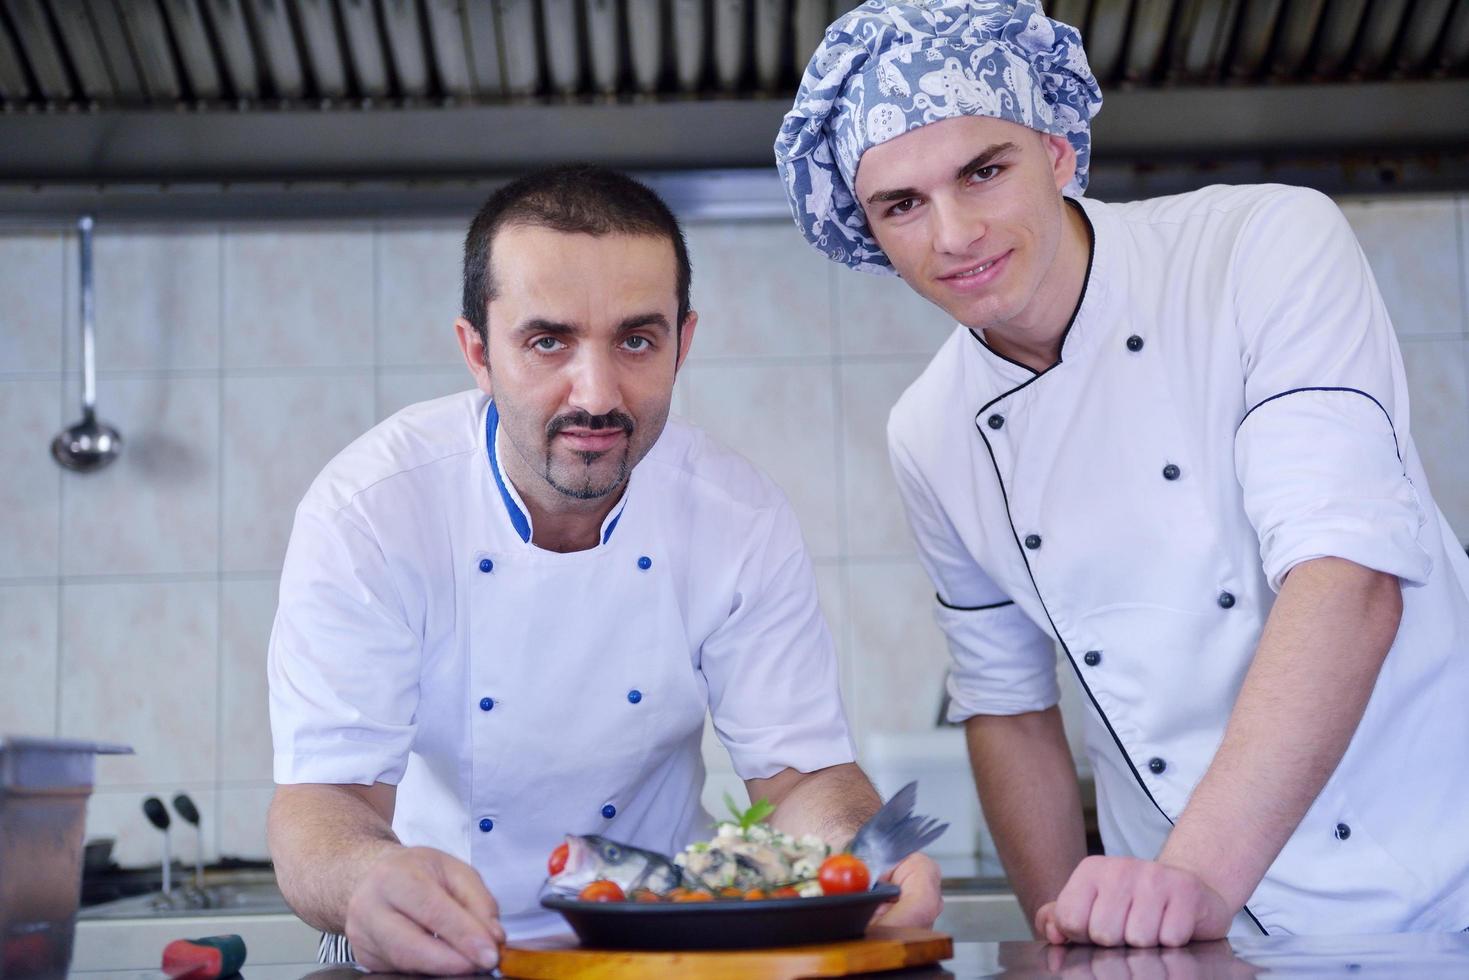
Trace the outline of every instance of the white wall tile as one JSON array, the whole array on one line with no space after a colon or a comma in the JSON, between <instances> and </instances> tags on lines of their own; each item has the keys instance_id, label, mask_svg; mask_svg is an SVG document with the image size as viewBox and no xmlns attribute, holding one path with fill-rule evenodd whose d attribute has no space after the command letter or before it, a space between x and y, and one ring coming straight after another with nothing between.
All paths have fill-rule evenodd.
<instances>
[{"instance_id":1,"label":"white wall tile","mask_svg":"<svg viewBox=\"0 0 1469 980\"><path fill-rule=\"evenodd\" d=\"M97 786L110 786L208 782L215 774L218 592L214 582L152 582L135 584L64 584L62 588L60 730L63 736L129 743L137 754L98 759Z\"/></svg>"},{"instance_id":2,"label":"white wall tile","mask_svg":"<svg viewBox=\"0 0 1469 980\"><path fill-rule=\"evenodd\" d=\"M683 381L687 416L724 444L746 456L771 477L789 497L809 550L816 557L835 556L841 548L837 508L838 495L833 371L829 365L724 365L701 363L686 365Z\"/></svg>"},{"instance_id":3,"label":"white wall tile","mask_svg":"<svg viewBox=\"0 0 1469 980\"><path fill-rule=\"evenodd\" d=\"M888 454L886 432L889 412L907 386L921 373L925 362L916 358L884 363L846 363L841 367L845 480L848 553L857 556L911 557L915 552Z\"/></svg>"},{"instance_id":4,"label":"white wall tile","mask_svg":"<svg viewBox=\"0 0 1469 980\"><path fill-rule=\"evenodd\" d=\"M62 369L62 339L67 320L64 313L65 247L74 247L74 240L58 233L0 235L0 317L0 373L35 371L54 372Z\"/></svg>"},{"instance_id":5,"label":"white wall tile","mask_svg":"<svg viewBox=\"0 0 1469 980\"><path fill-rule=\"evenodd\" d=\"M107 468L90 474L65 473L62 482L62 570L65 575L214 572L219 559L219 379L155 376L138 379L101 378L97 387L99 418L118 430L123 439L123 453ZM78 383L68 384L68 403L80 398Z\"/></svg>"},{"instance_id":6,"label":"white wall tile","mask_svg":"<svg viewBox=\"0 0 1469 980\"><path fill-rule=\"evenodd\" d=\"M98 788L87 803L86 836L88 840L109 837L115 839L112 859L124 866L159 866L163 853L163 833L148 821L143 811L143 801L150 796L157 797L167 808L171 821L169 829L171 852L175 864L173 881L176 888L191 879L199 840L194 827L181 819L171 802L177 794L186 793L200 812L206 865L217 858L216 835L212 824L219 819L216 793L212 785L203 783L176 784L163 780L145 788L112 789Z\"/></svg>"},{"instance_id":7,"label":"white wall tile","mask_svg":"<svg viewBox=\"0 0 1469 980\"><path fill-rule=\"evenodd\" d=\"M850 638L847 626L847 611L848 607L846 573L840 562L833 560L826 560L814 564L821 610L834 640L838 660L840 692L850 725L854 724L851 717L855 694L850 652Z\"/></svg>"},{"instance_id":8,"label":"white wall tile","mask_svg":"<svg viewBox=\"0 0 1469 980\"><path fill-rule=\"evenodd\" d=\"M0 382L0 474L0 555L0 577L56 575L58 568L61 468L50 455L50 444L63 427L80 418L80 413L62 420L60 381L25 380Z\"/></svg>"},{"instance_id":9,"label":"white wall tile","mask_svg":"<svg viewBox=\"0 0 1469 980\"><path fill-rule=\"evenodd\" d=\"M0 658L0 734L53 736L56 729L57 664L58 658L57 630L59 586L41 585L0 587Z\"/></svg>"},{"instance_id":10,"label":"white wall tile","mask_svg":"<svg viewBox=\"0 0 1469 980\"><path fill-rule=\"evenodd\" d=\"M454 368L429 370L384 369L377 378L376 419L381 420L412 404L464 391L476 386L466 366Z\"/></svg>"},{"instance_id":11,"label":"white wall tile","mask_svg":"<svg viewBox=\"0 0 1469 980\"><path fill-rule=\"evenodd\" d=\"M373 413L373 380L365 374L358 376L283 377L227 377L224 384L223 517L223 566L226 571L266 571L280 568L296 507L313 479L336 454L371 426Z\"/></svg>"},{"instance_id":12,"label":"white wall tile","mask_svg":"<svg viewBox=\"0 0 1469 980\"><path fill-rule=\"evenodd\" d=\"M1410 392L1411 430L1426 472L1433 497L1462 542L1469 542L1469 341L1451 340L1409 340L1401 345Z\"/></svg>"},{"instance_id":13,"label":"white wall tile","mask_svg":"<svg viewBox=\"0 0 1469 980\"><path fill-rule=\"evenodd\" d=\"M834 350L829 278L835 266L804 242L796 228L788 221L741 223L691 224L685 227L693 269L692 305L701 315L693 348L701 357L826 354Z\"/></svg>"},{"instance_id":14,"label":"white wall tile","mask_svg":"<svg viewBox=\"0 0 1469 980\"><path fill-rule=\"evenodd\" d=\"M367 365L374 361L373 231L366 227L336 231L227 229L224 240L224 368Z\"/></svg>"},{"instance_id":15,"label":"white wall tile","mask_svg":"<svg viewBox=\"0 0 1469 980\"><path fill-rule=\"evenodd\" d=\"M860 731L865 734L932 730L936 727L949 659L943 636L933 619L933 586L916 561L850 562L849 569L855 711Z\"/></svg>"},{"instance_id":16,"label":"white wall tile","mask_svg":"<svg viewBox=\"0 0 1469 980\"><path fill-rule=\"evenodd\" d=\"M219 792L220 807L218 848L221 855L249 859L262 859L269 856L266 834L266 819L274 787L243 787L223 786Z\"/></svg>"},{"instance_id":17,"label":"white wall tile","mask_svg":"<svg viewBox=\"0 0 1469 980\"><path fill-rule=\"evenodd\" d=\"M1465 333L1456 207L1452 197L1401 200L1344 201L1342 207L1366 255L1397 332L1401 337Z\"/></svg>"},{"instance_id":18,"label":"white wall tile","mask_svg":"<svg viewBox=\"0 0 1469 980\"><path fill-rule=\"evenodd\" d=\"M220 233L214 230L186 230L147 232L98 230L94 238L96 361L99 370L183 369L216 369L220 361ZM75 275L67 276L65 364L70 371L80 358L79 283Z\"/></svg>"},{"instance_id":19,"label":"white wall tile","mask_svg":"<svg viewBox=\"0 0 1469 980\"><path fill-rule=\"evenodd\" d=\"M227 581L222 584L221 634L220 765L218 774L221 779L269 781L272 777L272 750L266 669L268 644L278 597L278 581L272 579L259 581Z\"/></svg>"},{"instance_id":20,"label":"white wall tile","mask_svg":"<svg viewBox=\"0 0 1469 980\"><path fill-rule=\"evenodd\" d=\"M463 246L466 229L459 224L433 229L380 227L377 234L379 299L380 304L378 363L382 365L459 365L462 361L453 326L461 307Z\"/></svg>"},{"instance_id":21,"label":"white wall tile","mask_svg":"<svg viewBox=\"0 0 1469 980\"><path fill-rule=\"evenodd\" d=\"M834 291L837 327L841 352L845 354L907 354L932 356L955 328L955 322L948 314L920 296L897 277L860 273L837 266Z\"/></svg>"}]
</instances>

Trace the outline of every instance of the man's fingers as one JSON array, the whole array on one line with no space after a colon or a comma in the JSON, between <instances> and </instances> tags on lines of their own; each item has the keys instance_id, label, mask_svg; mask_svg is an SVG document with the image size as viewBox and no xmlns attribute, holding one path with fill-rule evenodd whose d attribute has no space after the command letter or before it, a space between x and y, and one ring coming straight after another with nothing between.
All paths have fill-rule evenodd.
<instances>
[{"instance_id":1,"label":"man's fingers","mask_svg":"<svg viewBox=\"0 0 1469 980\"><path fill-rule=\"evenodd\" d=\"M1050 902L1045 904L1037 911L1035 921L1035 932L1038 938L1054 945L1062 945L1066 943L1067 939L1055 922L1055 902Z\"/></svg>"},{"instance_id":2,"label":"man's fingers","mask_svg":"<svg viewBox=\"0 0 1469 980\"><path fill-rule=\"evenodd\" d=\"M1158 934L1158 943L1165 947L1179 947L1187 944L1192 938L1198 919L1198 911L1194 904L1175 897L1167 902L1160 919Z\"/></svg>"},{"instance_id":3,"label":"man's fingers","mask_svg":"<svg viewBox=\"0 0 1469 980\"><path fill-rule=\"evenodd\" d=\"M1111 947L1123 945L1124 931L1133 898L1129 888L1110 888L1098 894L1092 905L1085 938L1096 945Z\"/></svg>"},{"instance_id":4,"label":"man's fingers","mask_svg":"<svg viewBox=\"0 0 1469 980\"><path fill-rule=\"evenodd\" d=\"M498 943L487 922L476 918L439 882L433 880L428 887L401 893L390 898L396 910L413 921L425 931L432 934L478 968L493 969L499 962Z\"/></svg>"},{"instance_id":5,"label":"man's fingers","mask_svg":"<svg viewBox=\"0 0 1469 980\"><path fill-rule=\"evenodd\" d=\"M438 975L462 975L477 972L480 968L476 963L462 955L441 939L436 939L415 922L395 911L383 909L375 917L369 929L359 936L348 933L358 963L375 972L411 972Z\"/></svg>"},{"instance_id":6,"label":"man's fingers","mask_svg":"<svg viewBox=\"0 0 1469 980\"><path fill-rule=\"evenodd\" d=\"M1053 914L1054 924L1068 942L1091 942L1090 927L1093 906L1097 897L1096 883L1079 867L1062 890L1055 903Z\"/></svg>"},{"instance_id":7,"label":"man's fingers","mask_svg":"<svg viewBox=\"0 0 1469 980\"><path fill-rule=\"evenodd\" d=\"M445 884L449 892L470 915L486 926L493 940L498 944L503 944L506 938L499 916L498 904L477 871L467 864L452 862L445 867Z\"/></svg>"},{"instance_id":8,"label":"man's fingers","mask_svg":"<svg viewBox=\"0 0 1469 980\"><path fill-rule=\"evenodd\" d=\"M1125 922L1122 939L1126 945L1139 948L1154 947L1158 945L1159 930L1166 901L1165 894L1142 881L1134 886L1131 903Z\"/></svg>"}]
</instances>

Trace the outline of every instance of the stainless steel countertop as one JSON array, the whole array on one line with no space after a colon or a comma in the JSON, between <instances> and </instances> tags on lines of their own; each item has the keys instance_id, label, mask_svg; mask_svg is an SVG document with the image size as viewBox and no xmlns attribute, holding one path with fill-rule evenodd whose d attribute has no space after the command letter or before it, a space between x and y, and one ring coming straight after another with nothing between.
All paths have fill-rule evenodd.
<instances>
[{"instance_id":1,"label":"stainless steel countertop","mask_svg":"<svg viewBox=\"0 0 1469 980\"><path fill-rule=\"evenodd\" d=\"M1131 950L1088 947L1054 947L1038 942L958 942L953 958L936 967L868 975L901 979L954 977L960 980L1054 978L1069 980L1225 980L1261 976L1367 978L1469 977L1469 934L1432 933L1357 937L1250 937L1191 946L1175 950L1149 949ZM349 969L305 963L252 966L247 964L241 975L247 980L290 980L310 976L315 980L355 980L365 975ZM94 980L157 980L157 971L74 971L70 976Z\"/></svg>"}]
</instances>

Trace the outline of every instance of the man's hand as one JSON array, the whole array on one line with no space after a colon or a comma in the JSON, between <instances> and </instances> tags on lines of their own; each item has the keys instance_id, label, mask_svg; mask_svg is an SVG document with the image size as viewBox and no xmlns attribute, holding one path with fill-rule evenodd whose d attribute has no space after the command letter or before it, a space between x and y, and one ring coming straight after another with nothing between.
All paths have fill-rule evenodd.
<instances>
[{"instance_id":1,"label":"man's hand","mask_svg":"<svg viewBox=\"0 0 1469 980\"><path fill-rule=\"evenodd\" d=\"M879 909L873 920L874 924L931 928L942 909L941 876L937 864L925 854L918 852L908 856L881 879L898 885L902 892L896 901Z\"/></svg>"},{"instance_id":2,"label":"man's hand","mask_svg":"<svg viewBox=\"0 0 1469 980\"><path fill-rule=\"evenodd\" d=\"M349 899L346 918L346 934L358 963L374 972L407 972L443 975L466 974L495 969L506 936L498 918L498 906L476 871L470 866L445 853L426 847L394 849L371 866Z\"/></svg>"},{"instance_id":3,"label":"man's hand","mask_svg":"<svg viewBox=\"0 0 1469 980\"><path fill-rule=\"evenodd\" d=\"M1056 900L1041 907L1036 915L1036 934L1052 944L1089 943L1102 946L1177 947L1195 940L1221 939L1228 934L1235 912L1216 891L1191 872L1156 862L1133 858L1093 856L1082 860Z\"/></svg>"}]
</instances>

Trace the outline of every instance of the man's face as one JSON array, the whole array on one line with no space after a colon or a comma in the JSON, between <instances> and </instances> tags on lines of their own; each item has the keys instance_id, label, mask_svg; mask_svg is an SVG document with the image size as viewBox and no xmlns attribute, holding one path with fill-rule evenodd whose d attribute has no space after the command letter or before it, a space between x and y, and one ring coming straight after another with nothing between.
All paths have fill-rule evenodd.
<instances>
[{"instance_id":1,"label":"man's face","mask_svg":"<svg viewBox=\"0 0 1469 980\"><path fill-rule=\"evenodd\" d=\"M1014 123L986 117L961 117L929 124L865 151L858 168L855 191L881 248L910 287L971 328L1046 326L1053 297L1041 289L1052 269L1063 233L1065 206L1058 192L1074 175L1075 153L1064 138L1047 136Z\"/></svg>"},{"instance_id":2,"label":"man's face","mask_svg":"<svg viewBox=\"0 0 1469 980\"><path fill-rule=\"evenodd\" d=\"M493 394L510 451L504 454L504 465L521 493L547 507L563 510L614 494L661 434L667 420L676 370L691 342L696 318L690 313L679 345L677 329L676 261L671 241L657 236L567 234L539 227L511 225L498 231L492 246L492 279L498 296L489 304L487 367L475 372L483 390ZM460 321L461 342L477 347L477 338L465 338L466 322ZM475 351L465 348L473 370Z\"/></svg>"}]
</instances>

